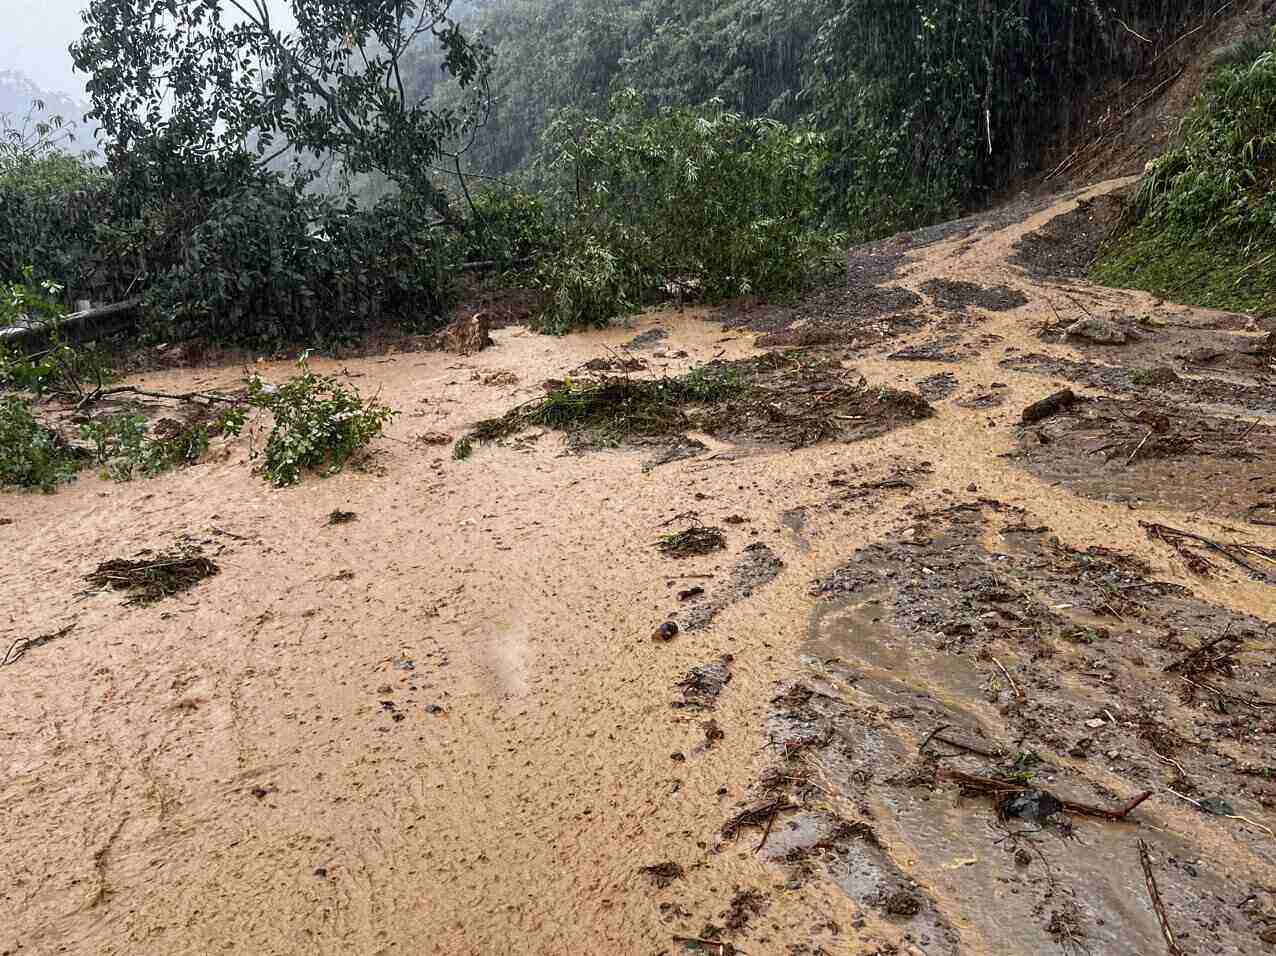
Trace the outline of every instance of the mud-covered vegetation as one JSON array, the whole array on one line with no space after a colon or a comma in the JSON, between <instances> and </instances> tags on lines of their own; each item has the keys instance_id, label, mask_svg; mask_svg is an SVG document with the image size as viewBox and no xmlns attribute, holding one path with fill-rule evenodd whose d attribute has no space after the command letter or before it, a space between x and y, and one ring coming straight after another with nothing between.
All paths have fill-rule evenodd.
<instances>
[{"instance_id":1,"label":"mud-covered vegetation","mask_svg":"<svg viewBox=\"0 0 1276 956\"><path fill-rule=\"evenodd\" d=\"M1276 33L1237 44L1219 61L1183 126L1182 143L1151 163L1127 211L1129 227L1107 249L1094 270L1094 276L1105 283L1152 290L1176 300L1217 308L1276 313Z\"/></svg>"},{"instance_id":2,"label":"mud-covered vegetation","mask_svg":"<svg viewBox=\"0 0 1276 956\"><path fill-rule=\"evenodd\" d=\"M498 418L479 422L463 442L491 442L510 437L535 426L566 432L569 445L577 449L614 447L624 444L684 444L689 430L730 439L799 448L830 440L852 440L885 433L896 427L930 417L934 411L918 394L885 387L875 387L826 354L792 352L768 354L736 362L717 361L694 367L684 375L657 379L606 375L547 383L547 394Z\"/></svg>"}]
</instances>

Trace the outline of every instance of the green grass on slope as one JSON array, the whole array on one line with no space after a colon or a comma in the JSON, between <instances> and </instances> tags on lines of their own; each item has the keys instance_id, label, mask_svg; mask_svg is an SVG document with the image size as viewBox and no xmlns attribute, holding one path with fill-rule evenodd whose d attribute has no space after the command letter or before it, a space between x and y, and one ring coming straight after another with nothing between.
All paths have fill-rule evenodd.
<instances>
[{"instance_id":1,"label":"green grass on slope","mask_svg":"<svg viewBox=\"0 0 1276 956\"><path fill-rule=\"evenodd\" d=\"M1170 300L1204 307L1276 316L1276 241L1257 243L1252 249L1231 241L1204 238L1189 242L1155 229L1138 227L1117 240L1097 262L1092 272L1094 281L1109 286L1147 290Z\"/></svg>"},{"instance_id":2,"label":"green grass on slope","mask_svg":"<svg viewBox=\"0 0 1276 956\"><path fill-rule=\"evenodd\" d=\"M1178 301L1216 308L1276 314L1276 30L1266 44L1248 44L1245 55L1221 59L1184 123L1182 143L1150 164L1128 211L1131 225L1102 251L1092 277L1105 284L1146 289Z\"/></svg>"}]
</instances>

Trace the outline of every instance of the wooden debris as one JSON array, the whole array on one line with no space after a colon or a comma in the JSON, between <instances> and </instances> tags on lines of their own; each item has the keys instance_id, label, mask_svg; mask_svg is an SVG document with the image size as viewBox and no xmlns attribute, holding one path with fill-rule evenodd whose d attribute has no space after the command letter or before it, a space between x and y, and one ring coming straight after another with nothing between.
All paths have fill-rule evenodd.
<instances>
[{"instance_id":1,"label":"wooden debris","mask_svg":"<svg viewBox=\"0 0 1276 956\"><path fill-rule=\"evenodd\" d=\"M747 826L766 827L773 822L775 817L778 813L800 808L798 806L782 798L778 798L755 807L746 809L738 813L723 825L721 832L724 837L731 839L737 835L740 828Z\"/></svg>"},{"instance_id":2,"label":"wooden debris","mask_svg":"<svg viewBox=\"0 0 1276 956\"><path fill-rule=\"evenodd\" d=\"M1167 912L1154 877L1149 848L1145 841L1141 839L1138 842L1140 860L1144 874L1149 896L1167 946L1167 952L1172 956L1184 956L1183 950L1179 947L1170 926Z\"/></svg>"},{"instance_id":3,"label":"wooden debris","mask_svg":"<svg viewBox=\"0 0 1276 956\"><path fill-rule=\"evenodd\" d=\"M969 790L980 793L995 795L1010 794L1040 789L1024 784L1002 779L981 777L954 770L944 770L941 775ZM1117 821L1126 819L1131 812L1152 795L1153 791L1148 790L1142 793L1124 806L1116 809L1110 809L1057 798L1065 811L1073 814Z\"/></svg>"},{"instance_id":4,"label":"wooden debris","mask_svg":"<svg viewBox=\"0 0 1276 956\"><path fill-rule=\"evenodd\" d=\"M1258 558L1276 564L1276 550L1242 542L1221 542L1196 533L1177 529L1157 523L1139 521L1151 539L1160 541L1175 549L1193 572L1206 577L1214 565L1205 558L1191 550L1192 545L1202 546L1212 553L1221 555L1230 562L1242 568L1252 575L1272 584L1274 580L1263 571L1250 564L1246 558Z\"/></svg>"},{"instance_id":5,"label":"wooden debris","mask_svg":"<svg viewBox=\"0 0 1276 956\"><path fill-rule=\"evenodd\" d=\"M28 651L44 645L69 634L74 628L75 624L70 624L54 632L32 638L18 638L10 645L3 658L0 658L0 666L6 666L14 664Z\"/></svg>"},{"instance_id":6,"label":"wooden debris","mask_svg":"<svg viewBox=\"0 0 1276 956\"><path fill-rule=\"evenodd\" d=\"M1074 405L1078 399L1071 389L1063 389L1027 407L1023 410L1021 419L1023 423L1030 424L1043 420Z\"/></svg>"}]
</instances>

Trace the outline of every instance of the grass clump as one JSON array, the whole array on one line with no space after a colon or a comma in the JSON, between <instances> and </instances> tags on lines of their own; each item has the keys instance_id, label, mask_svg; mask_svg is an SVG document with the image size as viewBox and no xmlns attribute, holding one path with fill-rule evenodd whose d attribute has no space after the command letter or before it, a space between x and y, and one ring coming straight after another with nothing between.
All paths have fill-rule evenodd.
<instances>
[{"instance_id":1,"label":"grass clump","mask_svg":"<svg viewBox=\"0 0 1276 956\"><path fill-rule=\"evenodd\" d=\"M569 445L575 448L615 447L624 444L678 443L689 429L732 440L746 440L799 448L825 440L867 438L934 414L930 406L919 395L887 388L872 388L830 356L792 352L767 354L735 362L716 361L694 368L680 377L653 379L606 376L548 383L546 395L496 418L479 422L466 440L488 442L505 438L531 427L545 427L567 433Z\"/></svg>"},{"instance_id":2,"label":"grass clump","mask_svg":"<svg viewBox=\"0 0 1276 956\"><path fill-rule=\"evenodd\" d=\"M356 387L342 385L333 378L312 372L304 356L299 362L300 375L281 386L271 386L256 375L249 383L248 404L270 411L274 421L264 449L251 454L263 457L261 472L272 485L281 487L299 483L304 470L313 469L327 475L340 471L353 455L372 442L396 413L375 398L363 399Z\"/></svg>"},{"instance_id":3,"label":"grass clump","mask_svg":"<svg viewBox=\"0 0 1276 956\"><path fill-rule=\"evenodd\" d=\"M658 549L667 557L680 558L709 554L726 548L726 539L721 529L696 524L682 531L668 534L660 538L657 544Z\"/></svg>"},{"instance_id":4,"label":"grass clump","mask_svg":"<svg viewBox=\"0 0 1276 956\"><path fill-rule=\"evenodd\" d=\"M29 403L15 396L0 397L0 485L39 490L45 493L53 493L59 484L73 480L83 463L83 456L56 433L36 420Z\"/></svg>"},{"instance_id":5,"label":"grass clump","mask_svg":"<svg viewBox=\"0 0 1276 956\"><path fill-rule=\"evenodd\" d=\"M543 397L513 410L501 418L480 421L468 438L486 443L538 426L568 432L573 446L614 447L626 441L671 435L686 429L691 424L683 408L690 404L708 402L741 392L746 386L737 371L726 365L708 365L676 378L638 379L620 376L603 376L555 382Z\"/></svg>"},{"instance_id":6,"label":"grass clump","mask_svg":"<svg viewBox=\"0 0 1276 956\"><path fill-rule=\"evenodd\" d=\"M1127 212L1125 230L1103 251L1093 271L1094 278L1107 284L1146 289L1177 300L1214 308L1276 313L1276 31L1257 54L1253 46L1221 61L1206 83L1202 95L1184 122L1182 143L1151 163Z\"/></svg>"},{"instance_id":7,"label":"grass clump","mask_svg":"<svg viewBox=\"0 0 1276 956\"><path fill-rule=\"evenodd\" d=\"M204 556L198 547L182 547L172 552L153 555L143 552L140 560L114 559L102 563L84 579L94 587L129 592L124 605L148 605L191 588L201 581L219 573L219 568L212 560Z\"/></svg>"}]
</instances>

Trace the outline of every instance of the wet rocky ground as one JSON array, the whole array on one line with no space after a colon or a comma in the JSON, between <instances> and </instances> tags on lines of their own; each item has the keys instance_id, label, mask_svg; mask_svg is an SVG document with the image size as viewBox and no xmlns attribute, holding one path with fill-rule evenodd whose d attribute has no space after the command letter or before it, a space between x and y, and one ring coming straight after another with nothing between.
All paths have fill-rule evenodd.
<instances>
[{"instance_id":1,"label":"wet rocky ground","mask_svg":"<svg viewBox=\"0 0 1276 956\"><path fill-rule=\"evenodd\" d=\"M915 508L891 538L858 551L814 586L803 673L777 688L767 725L769 765L736 815L729 817L723 839L752 840L793 886L816 877L833 879L858 904L862 914L850 930L861 952L897 952L887 940L900 937L924 953L1005 952L1162 952L1164 948L1137 842L1149 845L1157 884L1176 938L1195 952L1255 953L1276 936L1276 853L1263 818L1276 804L1271 755L1276 718L1270 624L1200 600L1182 586L1159 582L1145 565L1116 551L1069 549L1025 512L986 500L928 513ZM1178 821L1184 811L1200 817L1197 828L1247 861L1244 874L1218 862ZM1121 820L1099 815L1118 812L1149 791L1154 792Z\"/></svg>"},{"instance_id":2,"label":"wet rocky ground","mask_svg":"<svg viewBox=\"0 0 1276 956\"><path fill-rule=\"evenodd\" d=\"M1266 586L1276 612L1276 551L1263 533L1276 522L1276 318L1129 306L1078 283L1124 207L1118 191L1088 200L1018 240L1008 260L1036 285L1031 298L1013 285L940 276L916 283L904 279L911 252L946 239L957 258L999 223L961 222L921 238L906 237L852 251L848 286L791 309L766 307L732 313L725 324L762 332L758 345L822 347L844 356L917 363L916 388L931 403L969 410L1001 409L1012 389L986 372L1037 379L1041 396L1069 385L1076 395L1037 421L987 419L1014 437L1008 464L1080 498L1149 514L1138 526L1178 577L1172 582L1127 546L1073 548L1030 510L969 491L941 508L926 494L930 463L900 459L875 478L835 477L825 500L788 508L779 519L803 550L812 509L847 515L903 504L896 527L813 582L805 648L791 679L776 683L765 723L765 766L744 798L729 808L709 853L753 852L777 871L775 898L829 879L855 904L853 920L817 926L788 953L1252 953L1276 951L1276 688L1276 613L1254 616L1203 597L1220 578ZM707 916L702 933L680 941L690 952L741 952L771 943L742 921ZM982 327L994 314L1018 309L1036 304L1022 328L1042 345L1027 350ZM764 913L766 894L745 909Z\"/></svg>"}]
</instances>

